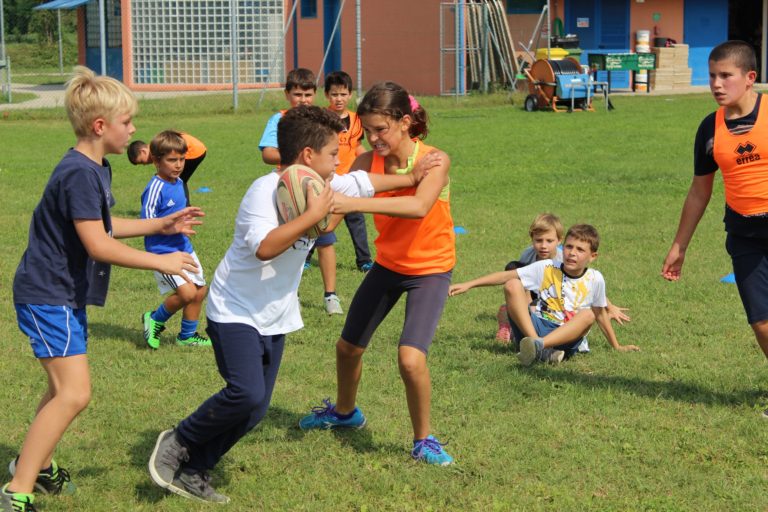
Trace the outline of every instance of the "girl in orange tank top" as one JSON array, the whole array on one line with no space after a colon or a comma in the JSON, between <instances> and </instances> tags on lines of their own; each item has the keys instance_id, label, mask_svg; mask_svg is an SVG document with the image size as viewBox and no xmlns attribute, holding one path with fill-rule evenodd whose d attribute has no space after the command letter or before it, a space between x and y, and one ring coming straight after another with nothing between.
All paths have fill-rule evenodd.
<instances>
[{"instance_id":1,"label":"girl in orange tank top","mask_svg":"<svg viewBox=\"0 0 768 512\"><path fill-rule=\"evenodd\" d=\"M343 427L362 428L367 420L355 403L362 369L362 355L376 329L403 294L407 295L404 325L398 348L398 363L404 384L414 435L411 457L430 464L447 465L454 460L431 433L430 418L431 385L426 356L442 312L455 262L455 238L449 200L449 160L446 154L422 143L428 132L426 111L400 86L389 81L372 86L357 110L372 150L359 156L350 169L382 174L406 174L416 167L429 170L417 186L378 194L372 198L335 197L332 212L343 214L354 212L372 213L379 235L375 242L377 253L375 263L361 284L351 304L342 334L336 345L337 379L337 402L333 404L328 401L299 422L302 429Z\"/></svg>"}]
</instances>

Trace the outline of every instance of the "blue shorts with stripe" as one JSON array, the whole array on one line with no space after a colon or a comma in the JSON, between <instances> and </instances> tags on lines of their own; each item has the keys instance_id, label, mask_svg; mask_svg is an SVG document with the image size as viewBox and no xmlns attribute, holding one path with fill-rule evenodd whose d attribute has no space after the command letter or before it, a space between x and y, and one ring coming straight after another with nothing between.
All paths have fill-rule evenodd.
<instances>
[{"instance_id":1,"label":"blue shorts with stripe","mask_svg":"<svg viewBox=\"0 0 768 512\"><path fill-rule=\"evenodd\" d=\"M68 306L54 305L37 305L16 303L17 322L21 331L28 336L36 358L67 357L86 353L87 343L87 320L85 308L74 309Z\"/></svg>"}]
</instances>

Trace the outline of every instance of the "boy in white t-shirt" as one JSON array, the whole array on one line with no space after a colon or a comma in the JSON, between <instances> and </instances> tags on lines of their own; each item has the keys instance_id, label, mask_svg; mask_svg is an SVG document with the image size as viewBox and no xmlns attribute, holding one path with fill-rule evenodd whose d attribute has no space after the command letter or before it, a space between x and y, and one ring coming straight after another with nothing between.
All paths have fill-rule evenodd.
<instances>
[{"instance_id":1,"label":"boy in white t-shirt","mask_svg":"<svg viewBox=\"0 0 768 512\"><path fill-rule=\"evenodd\" d=\"M597 322L611 346L620 351L634 351L640 349L634 345L620 345L613 330L607 310L608 304L603 276L599 271L586 267L596 258L599 244L599 234L593 226L585 224L573 225L566 234L563 246L563 262L547 259L538 261L518 269L493 273L471 281L452 285L448 292L451 296L461 294L476 286L504 284L508 312L512 322L512 330L516 340L520 342L519 358L522 364L528 366L536 360L558 362L576 353L580 344L589 331L593 323ZM529 297L527 290L538 294L533 311L529 310Z\"/></svg>"},{"instance_id":2,"label":"boy in white t-shirt","mask_svg":"<svg viewBox=\"0 0 768 512\"><path fill-rule=\"evenodd\" d=\"M277 130L282 164L278 169L256 180L245 194L236 217L234 239L216 271L210 287L207 310L207 332L212 340L217 366L227 385L203 403L198 409L172 429L160 433L149 462L149 471L155 484L183 496L211 502L226 503L229 498L217 492L210 484L209 472L236 442L259 423L267 411L282 356L286 334L303 328L297 293L306 255L316 241L304 233L327 215L332 204L334 191L353 196L371 197L374 192L415 186L429 164L416 171L416 175L374 175L360 170L340 177L333 172L338 162L338 133L343 127L338 116L324 109L312 106L299 106L286 112L279 122ZM309 194L307 210L295 219L284 224L279 224L275 199L276 189L281 170L291 164L302 164L310 167L326 180L326 186L319 195ZM343 216L333 215L329 231L337 225Z\"/></svg>"}]
</instances>

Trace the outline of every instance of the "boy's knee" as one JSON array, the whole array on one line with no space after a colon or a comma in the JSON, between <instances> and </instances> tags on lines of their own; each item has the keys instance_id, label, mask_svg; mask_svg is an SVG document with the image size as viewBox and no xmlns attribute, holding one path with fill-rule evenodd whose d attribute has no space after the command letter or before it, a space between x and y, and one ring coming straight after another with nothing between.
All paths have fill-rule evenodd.
<instances>
[{"instance_id":1,"label":"boy's knee","mask_svg":"<svg viewBox=\"0 0 768 512\"><path fill-rule=\"evenodd\" d=\"M208 288L207 286L201 286L197 288L197 290L195 298L195 302L200 303L202 303L206 297L207 296Z\"/></svg>"},{"instance_id":2,"label":"boy's knee","mask_svg":"<svg viewBox=\"0 0 768 512\"><path fill-rule=\"evenodd\" d=\"M759 321L751 324L750 325L754 332L757 338L760 339L768 340L768 320Z\"/></svg>"},{"instance_id":3,"label":"boy's knee","mask_svg":"<svg viewBox=\"0 0 768 512\"><path fill-rule=\"evenodd\" d=\"M511 299L515 299L524 296L521 292L525 291L520 281L516 279L509 279L503 286L504 293L507 298Z\"/></svg>"},{"instance_id":4,"label":"boy's knee","mask_svg":"<svg viewBox=\"0 0 768 512\"><path fill-rule=\"evenodd\" d=\"M176 289L176 294L180 301L185 305L192 303L197 299L198 295L198 290L195 284L188 283L181 286Z\"/></svg>"},{"instance_id":5,"label":"boy's knee","mask_svg":"<svg viewBox=\"0 0 768 512\"><path fill-rule=\"evenodd\" d=\"M265 396L265 392L264 388L256 389L235 388L226 390L227 397L233 406L244 414L248 414L259 407L263 401Z\"/></svg>"},{"instance_id":6,"label":"boy's knee","mask_svg":"<svg viewBox=\"0 0 768 512\"><path fill-rule=\"evenodd\" d=\"M91 390L89 386L77 389L67 390L56 394L56 399L60 401L60 403L75 415L87 408L91 399Z\"/></svg>"}]
</instances>

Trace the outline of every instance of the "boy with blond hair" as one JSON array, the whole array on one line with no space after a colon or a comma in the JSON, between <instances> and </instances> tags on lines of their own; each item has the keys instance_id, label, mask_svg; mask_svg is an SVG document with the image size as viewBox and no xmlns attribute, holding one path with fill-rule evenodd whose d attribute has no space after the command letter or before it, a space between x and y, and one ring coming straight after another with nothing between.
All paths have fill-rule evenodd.
<instances>
[{"instance_id":1,"label":"boy with blond hair","mask_svg":"<svg viewBox=\"0 0 768 512\"><path fill-rule=\"evenodd\" d=\"M596 259L600 240L596 229L592 225L581 224L572 226L565 235L562 261L550 259L541 260L521 268L491 274L463 283L452 285L449 291L451 296L463 293L474 287L503 284L514 337L519 343L520 350L518 357L523 365L527 366L536 361L559 362L579 351L579 346L596 320L610 345L621 352L639 350L635 345L620 345L610 322L604 279L600 272L587 266ZM530 300L529 291L538 293L532 311L529 307Z\"/></svg>"},{"instance_id":2,"label":"boy with blond hair","mask_svg":"<svg viewBox=\"0 0 768 512\"><path fill-rule=\"evenodd\" d=\"M189 238L183 234L153 235L144 237L145 250L155 254L165 254L170 252L181 251L188 253L193 257L199 270L184 277L155 272L156 281L161 294L169 294L154 311L145 312L142 317L144 339L150 348L157 349L160 344L160 335L165 329L165 324L177 311L182 310L181 327L175 343L181 346L211 346L210 340L197 332L198 322L207 288L201 265ZM185 155L188 150L186 140L178 131L166 130L154 137L149 146L150 154L157 171L147 185L141 197L142 206L141 219L151 219L171 214L186 207L185 191L181 177L185 167Z\"/></svg>"},{"instance_id":3,"label":"boy with blond hair","mask_svg":"<svg viewBox=\"0 0 768 512\"><path fill-rule=\"evenodd\" d=\"M115 239L152 234L193 233L192 226L201 223L194 218L203 215L198 208L187 208L167 217L148 220L111 218L110 209L115 202L111 192L111 168L103 156L123 152L135 130L131 119L137 110L136 98L125 85L109 77L97 76L86 67L76 67L65 93L65 108L77 138L76 146L68 151L54 170L32 215L27 246L16 272L13 284L13 295L19 327L29 338L33 351L47 375L48 388L43 395L18 457L8 465L13 479L0 490L0 512L33 512L34 491L50 494L71 494L75 489L68 472L51 459L55 448L67 428L90 401L91 391L89 369L86 353L87 339L86 304L103 305L106 297L111 264L178 275L197 270L193 257L182 252L159 255L139 251Z\"/></svg>"},{"instance_id":4,"label":"boy with blond hair","mask_svg":"<svg viewBox=\"0 0 768 512\"><path fill-rule=\"evenodd\" d=\"M319 236L314 245L318 251L318 260L324 287L324 307L328 315L343 314L339 298L336 293L336 254L334 246L337 239L334 231ZM289 72L286 77L285 92L285 97L289 104L291 109L301 106L310 106L314 104L316 92L315 74L306 68L297 68ZM281 156L278 145L277 127L280 120L288 110L277 111L268 121L259 144L263 162L272 165L279 165L281 161ZM303 268L309 268L309 255Z\"/></svg>"},{"instance_id":5,"label":"boy with blond hair","mask_svg":"<svg viewBox=\"0 0 768 512\"><path fill-rule=\"evenodd\" d=\"M762 104L763 95L754 90L757 63L754 50L748 43L733 40L725 42L715 47L709 55L709 83L712 94L719 108L702 121L697 131L694 148L694 176L683 206L676 235L663 264L661 273L663 278L673 282L679 280L689 244L710 200L716 171L721 170L725 192L725 213L726 249L731 257L736 282L748 322L763 353L768 357L768 214L768 153L763 157L764 141L768 135L768 106ZM768 409L762 415L768 417Z\"/></svg>"}]
</instances>

